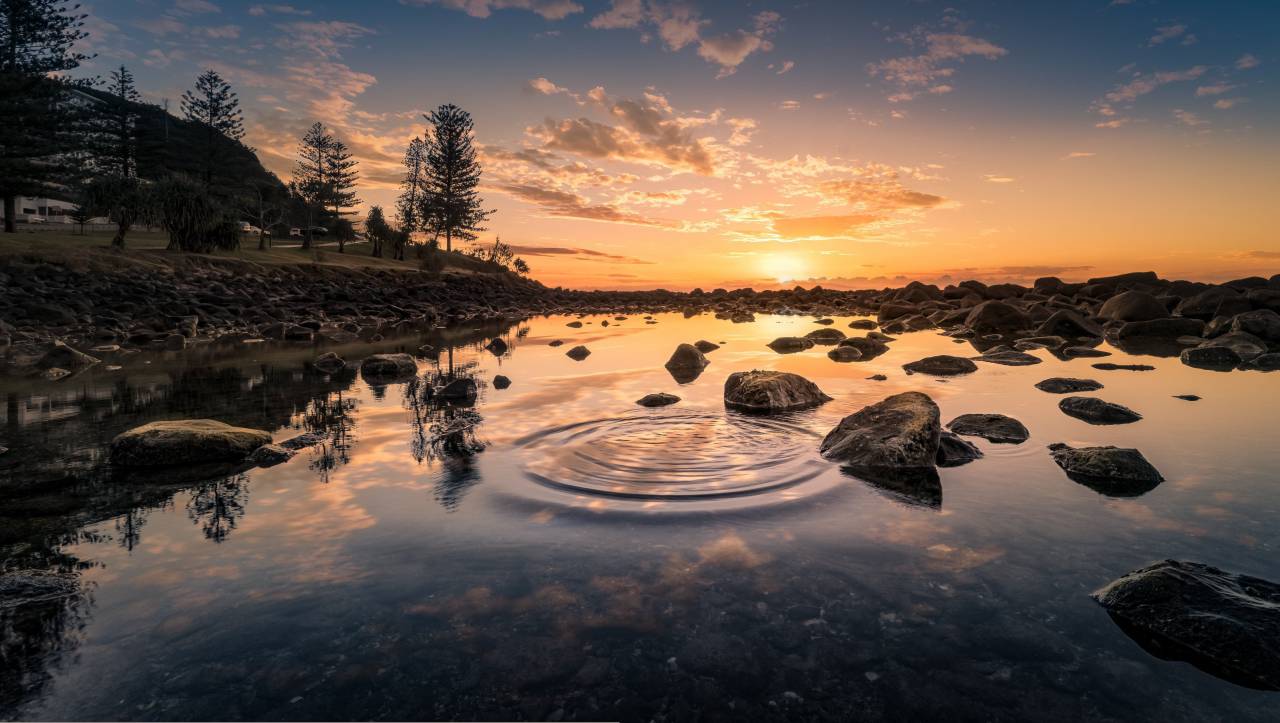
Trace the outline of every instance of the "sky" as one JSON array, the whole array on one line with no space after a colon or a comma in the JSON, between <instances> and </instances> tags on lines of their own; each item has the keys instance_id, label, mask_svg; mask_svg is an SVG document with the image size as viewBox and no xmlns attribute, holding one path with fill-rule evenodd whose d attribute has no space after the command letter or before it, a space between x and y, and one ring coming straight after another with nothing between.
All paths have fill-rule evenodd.
<instances>
[{"instance_id":1,"label":"sky","mask_svg":"<svg viewBox=\"0 0 1280 723\"><path fill-rule=\"evenodd\" d=\"M1079 0L1068 2L740 2L623 0L384 0L264 3L223 0L90 0L86 47L98 55L83 71L102 75L120 63L131 67L146 98L176 110L182 93L206 67L224 74L241 96L248 142L269 169L288 181L298 140L309 124L320 120L351 147L359 161L363 204L395 205L405 146L425 129L424 112L454 102L474 115L485 204L495 212L480 240L510 243L545 284L580 288L882 288L914 279L943 284L970 278L1026 283L1045 274L1071 280L1135 270L1155 270L1165 277L1219 280L1280 272L1280 240L1274 220L1280 183L1280 98L1272 81L1280 58L1280 2Z\"/></svg>"}]
</instances>

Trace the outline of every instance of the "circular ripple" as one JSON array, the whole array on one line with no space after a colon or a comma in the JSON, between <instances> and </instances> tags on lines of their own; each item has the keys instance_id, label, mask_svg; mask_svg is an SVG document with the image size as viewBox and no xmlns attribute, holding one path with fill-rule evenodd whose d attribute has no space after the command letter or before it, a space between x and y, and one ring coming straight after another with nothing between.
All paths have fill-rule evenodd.
<instances>
[{"instance_id":1,"label":"circular ripple","mask_svg":"<svg viewBox=\"0 0 1280 723\"><path fill-rule=\"evenodd\" d=\"M753 495L788 488L812 479L828 468L816 458L817 434L781 419L732 413L672 412L658 415L646 414L591 420L547 429L517 440L527 477L541 485L577 494L636 500L698 500Z\"/></svg>"}]
</instances>

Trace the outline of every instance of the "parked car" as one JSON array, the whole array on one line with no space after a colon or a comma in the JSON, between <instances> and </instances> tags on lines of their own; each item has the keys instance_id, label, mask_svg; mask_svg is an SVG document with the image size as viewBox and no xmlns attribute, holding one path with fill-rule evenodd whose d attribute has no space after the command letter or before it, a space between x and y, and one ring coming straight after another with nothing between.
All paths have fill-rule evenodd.
<instances>
[{"instance_id":1,"label":"parked car","mask_svg":"<svg viewBox=\"0 0 1280 723\"><path fill-rule=\"evenodd\" d=\"M291 227L288 234L292 238L300 238L304 237L303 230L297 227Z\"/></svg>"},{"instance_id":2,"label":"parked car","mask_svg":"<svg viewBox=\"0 0 1280 723\"><path fill-rule=\"evenodd\" d=\"M30 224L43 224L47 223L47 219L41 215L30 214L26 216L25 223Z\"/></svg>"},{"instance_id":3,"label":"parked car","mask_svg":"<svg viewBox=\"0 0 1280 723\"><path fill-rule=\"evenodd\" d=\"M312 226L311 230L313 237L321 237L326 236L328 232L327 228L318 226Z\"/></svg>"},{"instance_id":4,"label":"parked car","mask_svg":"<svg viewBox=\"0 0 1280 723\"><path fill-rule=\"evenodd\" d=\"M247 222L243 222L241 225L241 233L248 234L252 234L256 235L260 233L261 229Z\"/></svg>"}]
</instances>

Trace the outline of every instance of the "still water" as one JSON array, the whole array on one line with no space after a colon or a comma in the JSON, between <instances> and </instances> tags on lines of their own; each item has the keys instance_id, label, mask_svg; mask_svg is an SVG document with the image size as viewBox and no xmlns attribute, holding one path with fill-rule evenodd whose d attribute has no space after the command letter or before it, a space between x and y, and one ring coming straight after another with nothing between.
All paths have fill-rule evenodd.
<instances>
[{"instance_id":1,"label":"still water","mask_svg":"<svg viewBox=\"0 0 1280 723\"><path fill-rule=\"evenodd\" d=\"M1087 594L1153 559L1186 559L1280 580L1280 484L1277 480L1280 374L1194 370L1172 359L1116 353L1103 361L1152 363L1155 371L1098 371L1085 359L1012 367L981 363L978 372L946 381L902 372L901 364L929 355L978 353L932 331L904 334L873 361L838 364L821 347L782 356L764 346L772 338L817 330L812 317L762 316L747 325L698 316L631 314L628 319L547 317L353 345L211 344L178 355L140 353L56 384L7 383L0 456L0 557L6 570L40 567L75 585L0 606L0 718L39 719L851 719L1275 719L1280 697L1216 679L1190 665L1157 659L1124 634ZM941 470L941 493L911 497L852 478L817 456L818 440L843 417L892 393L924 390L941 406L943 423L964 412L997 412L1019 418L1032 432L1021 446L975 442L987 456L966 466ZM278 440L313 431L326 440L278 467L218 474L193 469L135 476L109 473L103 446L118 432L157 419L204 417L272 431ZM1137 446L1167 480L1138 497L1112 498L1068 479L1046 452L1051 442ZM817 383L834 401L814 410L765 418L725 411L721 388L730 372L759 368L795 372ZM1052 376L1088 377L1106 385L1093 395L1133 408L1146 418L1134 424L1098 427L1064 415L1035 382ZM325 377L304 364L326 349L355 362L370 351L416 351L425 343L417 380L372 387L352 371ZM701 339L723 344L699 378L679 384L662 366L677 344ZM475 376L481 387L475 407L444 407L423 398L433 381L450 374ZM681 403L651 410L633 403L652 391L677 394ZM580 343L593 353L579 363L564 353ZM484 347L496 336L510 346L500 357ZM496 373L513 380L506 390L491 386Z\"/></svg>"}]
</instances>

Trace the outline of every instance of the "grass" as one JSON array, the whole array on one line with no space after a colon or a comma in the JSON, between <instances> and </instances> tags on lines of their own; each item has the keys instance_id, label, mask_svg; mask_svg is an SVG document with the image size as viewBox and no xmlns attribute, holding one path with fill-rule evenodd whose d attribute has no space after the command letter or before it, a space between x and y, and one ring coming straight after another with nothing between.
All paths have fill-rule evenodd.
<instances>
[{"instance_id":1,"label":"grass","mask_svg":"<svg viewBox=\"0 0 1280 723\"><path fill-rule=\"evenodd\" d=\"M22 256L71 265L103 266L117 268L133 263L145 266L170 266L198 259L238 261L260 266L291 265L315 265L335 268L416 270L420 267L411 250L407 261L372 257L368 243L347 243L346 253L339 253L336 244L303 250L298 239L274 238L275 248L259 251L257 235L243 235L240 250L195 254L167 250L168 238L164 232L132 231L126 238L126 248L122 251L111 248L112 232L90 231L83 235L73 230L39 231L10 234L0 233L0 258ZM484 270L477 261L455 251L446 257L446 269L462 273L478 273ZM319 239L316 243L334 243Z\"/></svg>"}]
</instances>

